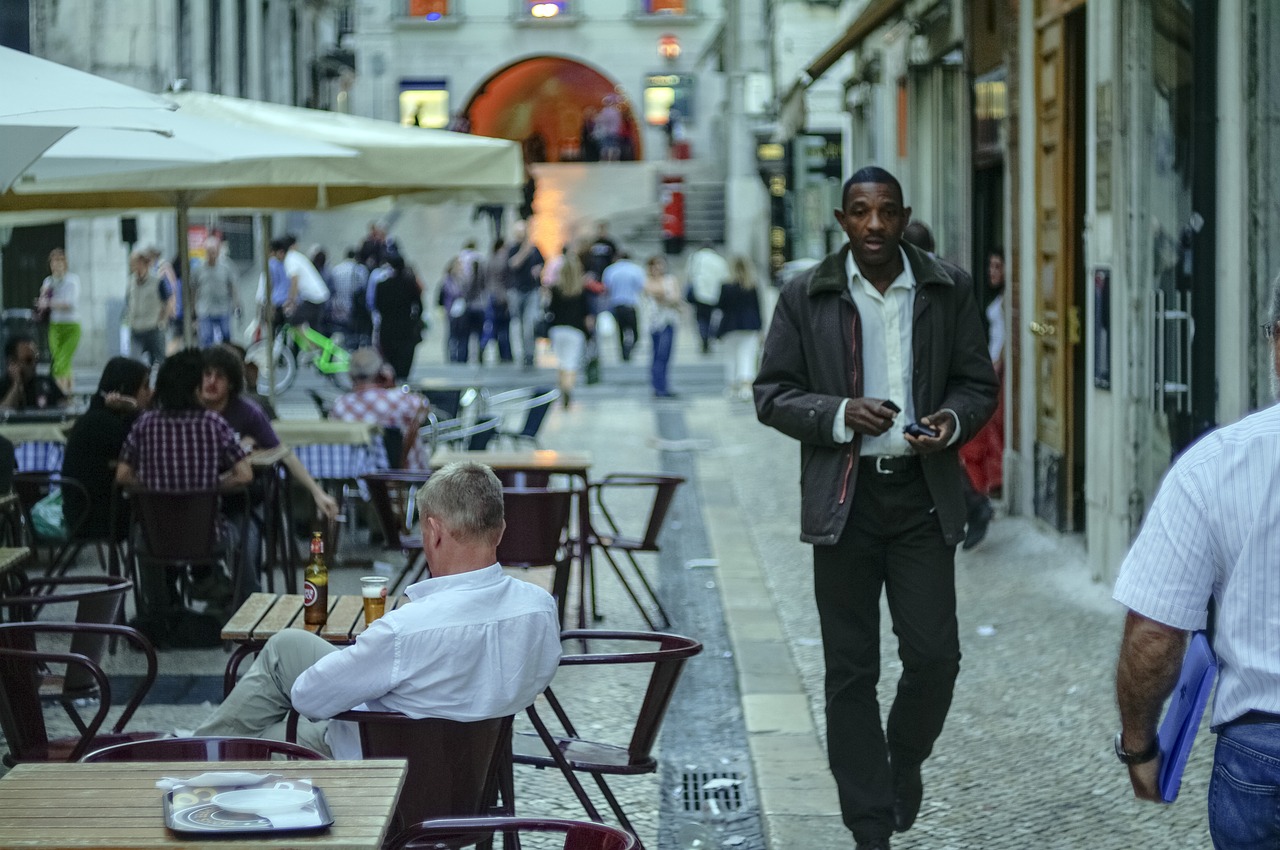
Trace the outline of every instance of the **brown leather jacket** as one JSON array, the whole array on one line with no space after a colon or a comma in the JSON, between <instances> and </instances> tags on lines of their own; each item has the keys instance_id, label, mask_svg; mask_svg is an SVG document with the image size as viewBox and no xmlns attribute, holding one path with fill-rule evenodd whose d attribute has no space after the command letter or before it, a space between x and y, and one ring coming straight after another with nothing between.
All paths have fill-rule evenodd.
<instances>
[{"instance_id":1,"label":"brown leather jacket","mask_svg":"<svg viewBox=\"0 0 1280 850\"><path fill-rule=\"evenodd\" d=\"M801 442L801 540L818 545L834 545L845 528L856 484L861 436L856 434L851 443L837 444L832 435L834 417L844 399L862 396L859 315L847 288L847 245L783 287L766 339L761 367L753 387L758 420ZM921 457L922 467L946 541L953 544L962 539L966 520L957 449L983 426L995 409L999 385L990 359L971 280L968 275L903 242L903 247L917 283L913 318L913 401L918 417L950 408L958 416L960 438L950 448Z\"/></svg>"}]
</instances>

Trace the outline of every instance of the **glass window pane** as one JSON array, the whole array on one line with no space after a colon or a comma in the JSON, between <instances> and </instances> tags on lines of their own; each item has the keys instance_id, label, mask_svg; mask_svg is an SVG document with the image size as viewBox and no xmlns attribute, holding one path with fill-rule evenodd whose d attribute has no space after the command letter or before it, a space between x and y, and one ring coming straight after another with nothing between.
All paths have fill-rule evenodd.
<instances>
[{"instance_id":1,"label":"glass window pane","mask_svg":"<svg viewBox=\"0 0 1280 850\"><path fill-rule=\"evenodd\" d=\"M449 93L444 87L437 88L402 88L399 98L400 120L403 125L427 128L445 128L449 122Z\"/></svg>"},{"instance_id":2,"label":"glass window pane","mask_svg":"<svg viewBox=\"0 0 1280 850\"><path fill-rule=\"evenodd\" d=\"M643 10L646 14L657 15L666 15L677 16L687 14L687 4L686 0L642 0L643 6Z\"/></svg>"},{"instance_id":3,"label":"glass window pane","mask_svg":"<svg viewBox=\"0 0 1280 850\"><path fill-rule=\"evenodd\" d=\"M422 18L430 21L439 20L449 15L449 0L408 0L408 16L416 18Z\"/></svg>"},{"instance_id":4,"label":"glass window pane","mask_svg":"<svg viewBox=\"0 0 1280 850\"><path fill-rule=\"evenodd\" d=\"M524 16L538 19L552 19L572 12L570 0L523 0Z\"/></svg>"}]
</instances>

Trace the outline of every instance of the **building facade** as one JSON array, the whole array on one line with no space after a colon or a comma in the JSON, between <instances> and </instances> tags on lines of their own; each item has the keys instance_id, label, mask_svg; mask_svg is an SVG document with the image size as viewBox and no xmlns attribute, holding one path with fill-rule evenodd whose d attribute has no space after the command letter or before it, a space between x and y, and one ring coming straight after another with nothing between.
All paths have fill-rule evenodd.
<instances>
[{"instance_id":1,"label":"building facade","mask_svg":"<svg viewBox=\"0 0 1280 850\"><path fill-rule=\"evenodd\" d=\"M812 81L834 73L847 91L845 139L851 167L876 162L899 174L915 214L934 227L940 254L972 269L982 288L988 250L1001 245L1006 265L1006 445L1004 497L1011 511L1034 515L1058 531L1083 535L1095 580L1111 580L1173 458L1205 431L1271 402L1269 350L1257 328L1269 318L1268 289L1277 272L1277 218L1273 198L1280 71L1269 50L1280 25L1280 9L1262 0L914 0L873 0L851 5L850 25L794 79L778 79L778 90L803 99Z\"/></svg>"}]
</instances>

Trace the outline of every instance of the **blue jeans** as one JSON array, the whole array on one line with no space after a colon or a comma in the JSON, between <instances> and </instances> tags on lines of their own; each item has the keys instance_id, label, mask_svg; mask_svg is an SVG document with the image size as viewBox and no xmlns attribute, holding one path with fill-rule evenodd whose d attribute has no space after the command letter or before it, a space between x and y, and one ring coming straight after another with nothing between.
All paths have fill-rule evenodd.
<instances>
[{"instance_id":1,"label":"blue jeans","mask_svg":"<svg viewBox=\"0 0 1280 850\"><path fill-rule=\"evenodd\" d=\"M202 347L209 347L218 342L231 342L231 334L230 316L225 314L220 315L202 316L198 319L199 325L200 340ZM215 333L219 335L215 339Z\"/></svg>"},{"instance_id":2,"label":"blue jeans","mask_svg":"<svg viewBox=\"0 0 1280 850\"><path fill-rule=\"evenodd\" d=\"M1226 726L1218 736L1208 798L1209 824L1215 850L1272 850L1280 845L1280 724L1261 723Z\"/></svg>"},{"instance_id":3,"label":"blue jeans","mask_svg":"<svg viewBox=\"0 0 1280 850\"><path fill-rule=\"evenodd\" d=\"M664 395L670 392L667 376L669 362L673 346L675 328L671 324L651 331L653 349L652 356L651 377L652 389L655 394Z\"/></svg>"}]
</instances>

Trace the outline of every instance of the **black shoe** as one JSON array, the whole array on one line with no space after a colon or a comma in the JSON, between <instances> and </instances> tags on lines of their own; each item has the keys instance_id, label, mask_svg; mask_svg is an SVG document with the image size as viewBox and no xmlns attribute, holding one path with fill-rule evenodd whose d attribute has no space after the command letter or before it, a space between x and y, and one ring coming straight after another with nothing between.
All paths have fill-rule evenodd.
<instances>
[{"instance_id":1,"label":"black shoe","mask_svg":"<svg viewBox=\"0 0 1280 850\"><path fill-rule=\"evenodd\" d=\"M893 811L895 831L902 832L909 830L916 820L922 800L923 789L919 764L893 768L893 784L894 794Z\"/></svg>"},{"instance_id":2,"label":"black shoe","mask_svg":"<svg viewBox=\"0 0 1280 850\"><path fill-rule=\"evenodd\" d=\"M984 502L981 507L970 516L968 521L965 538L961 549L970 550L980 543L985 537L994 512L989 502Z\"/></svg>"},{"instance_id":3,"label":"black shoe","mask_svg":"<svg viewBox=\"0 0 1280 850\"><path fill-rule=\"evenodd\" d=\"M880 838L870 839L866 841L857 841L855 844L855 850L890 850L890 845L888 836Z\"/></svg>"}]
</instances>

